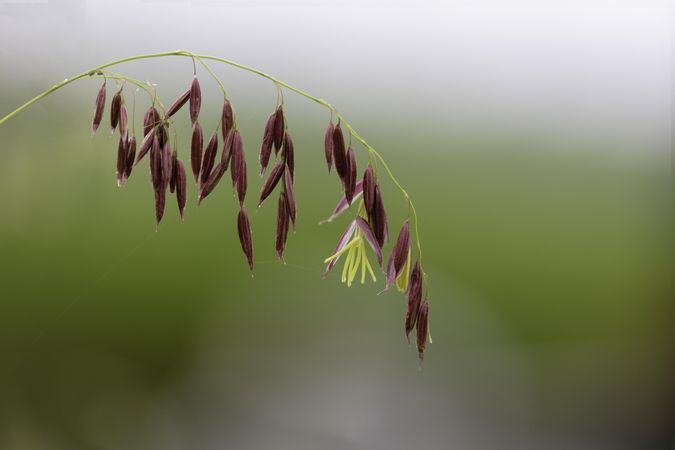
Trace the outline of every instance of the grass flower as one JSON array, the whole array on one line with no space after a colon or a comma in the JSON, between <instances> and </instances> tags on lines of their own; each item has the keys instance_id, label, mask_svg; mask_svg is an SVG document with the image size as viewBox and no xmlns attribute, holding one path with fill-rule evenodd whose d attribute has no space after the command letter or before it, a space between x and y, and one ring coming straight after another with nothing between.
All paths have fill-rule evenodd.
<instances>
[{"instance_id":1,"label":"grass flower","mask_svg":"<svg viewBox=\"0 0 675 450\"><path fill-rule=\"evenodd\" d=\"M195 181L198 203L214 191L226 171L230 169L233 190L238 199L237 234L249 269L253 271L254 255L251 222L244 202L248 188L247 165L242 136L238 128L234 109L222 82L204 61L218 61L258 75L274 83L278 93L275 111L266 120L259 155L260 175L264 177L258 199L258 208L277 189L279 193L277 211L275 248L277 256L283 261L290 227L295 227L298 206L295 179L295 148L284 109L284 91L288 90L313 101L330 111L330 118L324 135L323 150L329 174L334 171L340 180L343 195L330 216L323 223L332 222L349 210L357 212L339 240L332 254L325 259L326 275L342 260L341 282L351 286L358 278L363 284L369 276L375 283L377 279L370 257L374 254L379 268L383 267L383 251L389 240L388 220L378 176L384 174L400 192L408 207L408 214L389 255L385 272L385 290L394 285L408 297L405 319L405 334L407 338L416 330L416 341L420 363L430 339L428 328L429 298L428 279L421 266L421 250L417 213L410 196L395 177L382 156L366 142L331 104L258 70L218 57L175 51L126 58L102 65L65 79L0 119L0 125L29 106L70 83L87 78L103 78L94 103L94 116L91 122L91 132L95 133L102 123L106 105L106 90L109 83L119 83L110 103L110 125L113 133L118 132L116 167L116 178L119 185L125 184L136 165L148 154L150 177L154 198L156 227L164 216L167 192L176 196L179 214L183 218L187 200L187 181L186 168L181 158L188 164ZM190 86L166 109L160 99L155 84L138 80L106 69L124 62L179 55L192 59L194 72ZM197 75L196 60L202 64L220 87L224 100L221 114L207 144L199 119L202 107L202 90ZM123 90L128 83L147 93L151 99L142 120L143 136L137 151L134 110L127 111ZM189 116L190 136L189 154L181 155L179 151L179 112L186 104ZM369 159L361 180L357 180L357 160L362 150ZM222 153L217 161L220 133L223 139ZM306 154L299 148L298 155L302 157Z\"/></svg>"}]
</instances>

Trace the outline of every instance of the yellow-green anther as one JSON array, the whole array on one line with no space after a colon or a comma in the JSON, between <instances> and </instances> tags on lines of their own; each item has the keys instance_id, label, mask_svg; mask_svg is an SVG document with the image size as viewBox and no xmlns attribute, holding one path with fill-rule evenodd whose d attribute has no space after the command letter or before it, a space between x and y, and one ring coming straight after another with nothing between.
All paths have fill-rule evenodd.
<instances>
[{"instance_id":1,"label":"yellow-green anther","mask_svg":"<svg viewBox=\"0 0 675 450\"><path fill-rule=\"evenodd\" d=\"M365 284L366 268L366 264L368 264L368 261L367 256L365 252L365 246L363 242L363 240L360 244L363 250L363 260L361 266L361 284Z\"/></svg>"},{"instance_id":2,"label":"yellow-green anther","mask_svg":"<svg viewBox=\"0 0 675 450\"><path fill-rule=\"evenodd\" d=\"M363 250L362 245L358 244L355 248L355 256L352 262L352 265L348 275L348 287L351 287L351 285L358 269L359 264L361 260L363 254Z\"/></svg>"},{"instance_id":3,"label":"yellow-green anther","mask_svg":"<svg viewBox=\"0 0 675 450\"><path fill-rule=\"evenodd\" d=\"M326 264L340 256L344 253L351 249L357 242L361 240L361 239L362 238L358 237L351 241L344 247L339 251L333 255L324 260L325 265Z\"/></svg>"},{"instance_id":4,"label":"yellow-green anther","mask_svg":"<svg viewBox=\"0 0 675 450\"><path fill-rule=\"evenodd\" d=\"M351 245L349 252L346 259L341 278L342 283L346 282L346 276L354 255L355 246ZM355 240L351 242L356 242L356 240Z\"/></svg>"}]
</instances>

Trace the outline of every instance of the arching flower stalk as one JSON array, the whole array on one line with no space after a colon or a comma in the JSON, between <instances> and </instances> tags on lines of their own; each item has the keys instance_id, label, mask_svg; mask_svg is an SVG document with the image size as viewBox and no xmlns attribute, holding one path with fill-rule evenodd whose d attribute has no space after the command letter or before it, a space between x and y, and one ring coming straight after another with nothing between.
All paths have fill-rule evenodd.
<instances>
[{"instance_id":1,"label":"arching flower stalk","mask_svg":"<svg viewBox=\"0 0 675 450\"><path fill-rule=\"evenodd\" d=\"M158 226L164 216L167 192L176 196L179 215L183 218L187 201L187 175L181 158L189 158L190 166L196 185L198 205L213 192L226 171L230 169L233 193L238 196L237 232L250 271L255 267L251 224L245 205L248 180L243 137L238 129L235 110L222 82L205 61L215 61L256 74L274 83L278 93L276 108L266 121L259 151L260 175L265 177L258 199L259 208L279 184L275 249L279 258L283 260L290 225L295 226L297 215L295 184L295 150L283 104L283 90L291 91L317 103L330 111L330 120L324 135L324 154L329 174L335 173L341 184L344 194L329 218L321 223L331 223L357 203L356 215L340 238L332 254L325 259L327 276L340 259L345 259L340 279L350 287L355 280L365 283L366 279L377 281L377 272L384 272L385 291L394 285L408 297L404 328L407 339L416 328L416 342L421 363L429 338L428 327L429 301L428 278L421 265L422 257L417 212L409 195L396 179L383 157L358 134L331 104L260 71L223 58L180 51L134 56L107 63L68 78L35 97L1 119L0 125L28 107L57 90L78 80L89 78L104 79L96 97L91 132L96 133L103 119L108 87L111 82L119 84L110 102L110 124L112 133L118 132L116 168L117 183L122 187L129 179L133 168L149 154L149 172L154 195L155 217ZM194 61L194 76L189 87L166 109L161 102L154 84L110 71L110 67L130 61L171 56L186 57ZM383 251L389 239L388 219L377 173L381 169L401 193L409 210L383 271ZM202 88L196 72L198 62L218 84L224 98L221 116L214 130L208 129L206 146L203 126L199 119L202 103ZM137 149L133 116L129 119L124 94L126 85L132 85L148 94L151 103L143 117L143 136ZM186 104L191 128L189 155L180 155L175 121L180 120L180 112ZM369 162L361 179L357 179L357 153L359 144L364 148ZM275 156L272 168L267 171L273 151ZM369 258L371 251L377 262L376 268ZM222 135L222 150L219 144L218 135Z\"/></svg>"}]
</instances>

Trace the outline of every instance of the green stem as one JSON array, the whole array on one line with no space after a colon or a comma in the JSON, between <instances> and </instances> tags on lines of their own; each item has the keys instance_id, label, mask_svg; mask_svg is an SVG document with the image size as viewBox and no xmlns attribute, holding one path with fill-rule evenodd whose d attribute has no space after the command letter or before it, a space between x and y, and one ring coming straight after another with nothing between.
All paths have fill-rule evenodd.
<instances>
[{"instance_id":1,"label":"green stem","mask_svg":"<svg viewBox=\"0 0 675 450\"><path fill-rule=\"evenodd\" d=\"M211 60L223 63L258 75L271 81L277 85L283 87L317 103L330 110L340 121L350 134L366 148L370 155L375 155L380 161L391 180L401 192L407 202L412 213L415 230L415 234L420 263L422 257L421 244L419 235L418 218L416 209L408 193L400 184L384 159L341 115L334 106L323 99L312 95L259 70L227 59L214 56L194 54L188 51L178 50L177 51L138 55L124 58L101 65L80 73L57 84L15 109L0 120L0 126L25 109L59 89L88 76L94 76L98 72L106 68L131 61L172 56L179 56L193 58L200 60ZM210 69L203 63L205 67L218 82L224 93L224 87ZM425 281L429 277L424 273Z\"/></svg>"}]
</instances>

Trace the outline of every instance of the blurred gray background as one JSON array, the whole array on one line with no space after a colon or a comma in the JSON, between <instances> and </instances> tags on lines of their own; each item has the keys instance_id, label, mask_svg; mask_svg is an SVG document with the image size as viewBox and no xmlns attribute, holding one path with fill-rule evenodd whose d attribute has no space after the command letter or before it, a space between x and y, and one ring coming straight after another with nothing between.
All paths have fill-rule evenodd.
<instances>
[{"instance_id":1,"label":"blurred gray background","mask_svg":"<svg viewBox=\"0 0 675 450\"><path fill-rule=\"evenodd\" d=\"M319 226L341 195L336 177L326 175L322 144L329 112L290 92L284 94L289 126L296 142L298 223L288 242L285 266L274 257L275 196L256 211L258 149L265 120L275 107L276 89L267 80L212 62L236 106L249 166L249 198L256 257L255 277L250 277L236 237L236 202L226 181L197 209L192 183L185 222L181 223L172 198L159 231L155 232L152 193L143 163L123 189L114 184L116 142L104 127L91 139L89 130L98 81L84 80L62 89L0 127L0 197L0 448L5 449L591 449L673 449L675 386L672 232L672 4L664 1L268 1L90 1L0 0L0 116L67 76L125 56L180 49L225 57L260 69L331 102L386 159L417 204L430 288L432 338L422 371L403 335L404 297L394 291L377 296L383 281L347 288L336 273L322 280L323 263L350 218ZM156 83L166 104L190 84L193 64L186 58L130 62L114 70ZM202 69L204 129L216 127L222 96ZM382 181L392 231L398 230L408 211L391 182ZM188 126L179 127L179 154L187 155ZM136 93L136 124L147 106L147 98ZM368 158L358 146L360 173Z\"/></svg>"}]
</instances>

